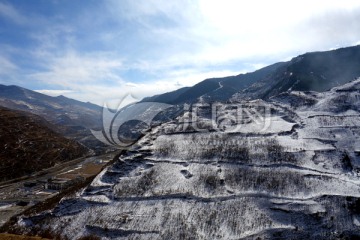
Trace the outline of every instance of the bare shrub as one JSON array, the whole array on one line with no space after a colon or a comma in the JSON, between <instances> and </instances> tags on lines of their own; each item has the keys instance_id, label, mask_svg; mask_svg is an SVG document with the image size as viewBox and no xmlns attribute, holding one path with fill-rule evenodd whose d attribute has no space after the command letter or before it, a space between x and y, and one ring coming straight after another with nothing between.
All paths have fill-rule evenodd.
<instances>
[{"instance_id":1,"label":"bare shrub","mask_svg":"<svg viewBox=\"0 0 360 240\"><path fill-rule=\"evenodd\" d=\"M269 169L265 170L258 170L247 168L240 168L238 169L230 169L226 171L225 178L225 182L231 186L236 187L240 187L242 188L247 187L247 189L240 189L243 190L251 190L271 192L278 193L293 191L293 189L300 189L300 191L305 191L308 187L301 174L292 172L277 171L275 174L273 170Z\"/></svg>"},{"instance_id":2,"label":"bare shrub","mask_svg":"<svg viewBox=\"0 0 360 240\"><path fill-rule=\"evenodd\" d=\"M217 157L219 157L219 155L221 155L222 150L222 146L218 145L214 145L216 146L212 146L205 148L201 149L200 155L199 156L200 158L209 159Z\"/></svg>"},{"instance_id":3,"label":"bare shrub","mask_svg":"<svg viewBox=\"0 0 360 240\"><path fill-rule=\"evenodd\" d=\"M154 149L154 153L159 156L166 157L172 156L172 155L176 154L177 150L176 146L174 142L163 142L162 144Z\"/></svg>"},{"instance_id":4,"label":"bare shrub","mask_svg":"<svg viewBox=\"0 0 360 240\"><path fill-rule=\"evenodd\" d=\"M229 134L213 134L215 135L190 134L189 136L185 136L181 141L176 141L170 140L168 141L162 140L154 150L154 152L157 156L164 157L177 157L188 160L199 159L216 159L233 163L251 163L260 164L265 162L270 163L297 163L296 157L291 153L286 151L279 143L276 139L262 140L252 145L244 138L237 138Z\"/></svg>"},{"instance_id":5,"label":"bare shrub","mask_svg":"<svg viewBox=\"0 0 360 240\"><path fill-rule=\"evenodd\" d=\"M201 174L200 172L199 180L200 184L203 184L205 188L211 191L213 191L217 189L221 184L220 185L220 180L216 173L214 172L202 172Z\"/></svg>"},{"instance_id":6,"label":"bare shrub","mask_svg":"<svg viewBox=\"0 0 360 240\"><path fill-rule=\"evenodd\" d=\"M137 183L138 187L138 192L141 194L143 194L150 189L155 185L157 181L156 180L156 174L154 169L152 169L149 171L144 173Z\"/></svg>"},{"instance_id":7,"label":"bare shrub","mask_svg":"<svg viewBox=\"0 0 360 240\"><path fill-rule=\"evenodd\" d=\"M344 170L348 171L352 171L353 170L353 166L352 165L351 160L348 154L345 152L341 160L341 164Z\"/></svg>"},{"instance_id":8,"label":"bare shrub","mask_svg":"<svg viewBox=\"0 0 360 240\"><path fill-rule=\"evenodd\" d=\"M139 179L135 180L131 179L131 180L127 182L122 182L124 183L117 186L119 186L116 190L116 194L119 196L129 196L133 195L140 196L145 194L149 190L154 188L154 187L157 183L156 177L156 173L154 169L145 172L141 175Z\"/></svg>"},{"instance_id":9,"label":"bare shrub","mask_svg":"<svg viewBox=\"0 0 360 240\"><path fill-rule=\"evenodd\" d=\"M89 235L82 237L78 238L78 240L100 240L101 238L95 235Z\"/></svg>"},{"instance_id":10,"label":"bare shrub","mask_svg":"<svg viewBox=\"0 0 360 240\"><path fill-rule=\"evenodd\" d=\"M296 159L294 155L291 153L285 151L284 148L275 140L273 139L269 141L268 142L266 147L267 151L267 160L273 163L296 163Z\"/></svg>"},{"instance_id":11,"label":"bare shrub","mask_svg":"<svg viewBox=\"0 0 360 240\"><path fill-rule=\"evenodd\" d=\"M250 161L250 156L249 149L245 146L234 145L232 146L226 146L223 150L223 157L228 159L232 161L237 160L242 162L246 162L246 163Z\"/></svg>"}]
</instances>

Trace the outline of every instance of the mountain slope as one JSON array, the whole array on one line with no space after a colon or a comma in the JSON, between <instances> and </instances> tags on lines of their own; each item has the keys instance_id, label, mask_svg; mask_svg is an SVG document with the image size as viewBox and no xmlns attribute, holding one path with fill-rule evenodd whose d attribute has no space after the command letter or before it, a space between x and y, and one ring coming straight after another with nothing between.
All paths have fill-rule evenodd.
<instances>
[{"instance_id":1,"label":"mountain slope","mask_svg":"<svg viewBox=\"0 0 360 240\"><path fill-rule=\"evenodd\" d=\"M231 98L233 100L256 99L266 99L289 90L310 91L325 91L333 87L343 84L360 76L360 46L356 46L329 51L307 53L294 58L290 61L277 63L258 70L254 72L228 77L221 78L207 79L189 88L186 88L145 99L142 101L148 101L148 100L173 104L192 103L199 101L205 102L226 101ZM172 96L171 100L167 100L168 96Z\"/></svg>"},{"instance_id":2,"label":"mountain slope","mask_svg":"<svg viewBox=\"0 0 360 240\"><path fill-rule=\"evenodd\" d=\"M142 100L142 102L160 102L170 104L176 102L178 97L189 89L189 87L185 87L171 92L158 95L153 96L151 97L147 97Z\"/></svg>"},{"instance_id":3,"label":"mountain slope","mask_svg":"<svg viewBox=\"0 0 360 240\"><path fill-rule=\"evenodd\" d=\"M49 96L17 86L10 86L0 85L0 105L8 108L30 112L42 116L47 120L55 124L61 124L65 119L69 120L68 125L77 125L89 128L94 127L98 127L100 123L102 107L89 103L85 103L62 96L54 97Z\"/></svg>"},{"instance_id":4,"label":"mountain slope","mask_svg":"<svg viewBox=\"0 0 360 240\"><path fill-rule=\"evenodd\" d=\"M205 110L197 113L197 128L185 121L191 114L187 112L172 121L154 128L129 151L100 173L90 185L61 201L56 208L38 214L21 217L13 222L18 231L41 233L50 230L72 239L96 235L104 239L317 239L359 239L360 231L360 79L325 92L296 92L286 93L269 101L257 100L223 106L222 114L230 119L239 115L237 111L231 111L236 106L247 112L255 111L262 116L254 119L254 115L241 115L238 120L239 128L233 128L232 121L225 126L231 129L217 127ZM295 99L305 99L298 104ZM260 111L265 108L270 111Z\"/></svg>"},{"instance_id":5,"label":"mountain slope","mask_svg":"<svg viewBox=\"0 0 360 240\"><path fill-rule=\"evenodd\" d=\"M189 103L196 102L200 98L207 102L216 101L223 101L228 99L234 94L240 90L244 89L261 80L276 69L285 63L277 63L264 68L263 68L252 73L240 74L236 76L233 76L221 78L215 78L207 79L197 84L192 87L182 88L178 90L171 92L143 99L142 101L147 102L160 102L164 103L173 104Z\"/></svg>"},{"instance_id":6,"label":"mountain slope","mask_svg":"<svg viewBox=\"0 0 360 240\"><path fill-rule=\"evenodd\" d=\"M322 92L328 90L333 87L341 85L360 76L360 46L344 48L331 51L307 53L299 56L286 63L283 67L278 69L268 76L247 89L241 91L233 97L235 99L254 99L259 98L266 99L286 91L290 89L296 91L315 91Z\"/></svg>"},{"instance_id":7,"label":"mountain slope","mask_svg":"<svg viewBox=\"0 0 360 240\"><path fill-rule=\"evenodd\" d=\"M75 141L67 139L56 133L50 129L51 124L38 116L28 113L8 109L0 107L0 181L19 177L33 173L42 169L48 168L56 164L76 158L80 157L88 153L88 149Z\"/></svg>"}]
</instances>

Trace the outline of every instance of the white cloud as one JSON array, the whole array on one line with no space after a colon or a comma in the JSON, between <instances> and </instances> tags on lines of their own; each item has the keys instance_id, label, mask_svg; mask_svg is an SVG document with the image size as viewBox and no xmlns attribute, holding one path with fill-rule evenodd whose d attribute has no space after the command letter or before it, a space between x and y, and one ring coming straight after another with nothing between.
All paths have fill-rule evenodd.
<instances>
[{"instance_id":1,"label":"white cloud","mask_svg":"<svg viewBox=\"0 0 360 240\"><path fill-rule=\"evenodd\" d=\"M297 1L274 0L270 1L259 0L249 1L226 0L222 1L210 0L186 1L166 1L144 0L142 1L112 1L111 9L114 18L128 18L143 25L142 30L149 40L148 50L142 55L138 56L136 65L139 69L149 71L159 70L163 71L173 67L181 67L185 65L200 67L215 65L225 65L235 61L251 61L256 64L270 58L268 63L313 50L326 50L334 46L344 46L352 44L356 39L360 39L359 23L360 2L355 0L343 1L331 0L309 1L311 0ZM162 24L165 20L175 24L170 25ZM156 39L156 43L153 47L151 39ZM341 19L341 24L336 23L337 19Z\"/></svg>"},{"instance_id":2,"label":"white cloud","mask_svg":"<svg viewBox=\"0 0 360 240\"><path fill-rule=\"evenodd\" d=\"M36 41L37 41L40 47L36 50L38 54L43 54L49 50L53 51L57 49L61 46L61 51L67 48L71 48L72 44L74 44L75 38L74 40L73 34L75 33L75 29L71 25L59 24L47 24L41 23L39 19L39 24L43 24L43 25L40 31L37 31L30 34L30 37Z\"/></svg>"},{"instance_id":3,"label":"white cloud","mask_svg":"<svg viewBox=\"0 0 360 240\"><path fill-rule=\"evenodd\" d=\"M106 53L96 53L85 55L80 55L73 51L65 53L63 56L53 56L47 59L48 62L45 63L48 68L44 71L29 75L31 78L60 86L73 88L80 89L85 85L103 81L123 82L120 76L113 72L122 66L121 60L113 58Z\"/></svg>"},{"instance_id":4,"label":"white cloud","mask_svg":"<svg viewBox=\"0 0 360 240\"><path fill-rule=\"evenodd\" d=\"M16 74L21 71L15 63L8 58L0 55L0 82L4 84L18 84L18 79L16 79Z\"/></svg>"},{"instance_id":5,"label":"white cloud","mask_svg":"<svg viewBox=\"0 0 360 240\"><path fill-rule=\"evenodd\" d=\"M6 58L2 56L0 56L0 66L1 66L0 70L0 74L3 74L13 72L13 71L18 69L18 67L13 62Z\"/></svg>"},{"instance_id":6,"label":"white cloud","mask_svg":"<svg viewBox=\"0 0 360 240\"><path fill-rule=\"evenodd\" d=\"M77 99L81 101L89 101L102 106L104 103L111 102L116 105L124 97L129 94L140 100L146 97L171 91L187 86L191 86L207 78L227 76L238 74L238 72L230 71L218 71L198 72L192 71L188 72L184 71L180 71L176 72L173 72L169 74L168 78L159 80L140 83L126 82L121 81L119 82L113 83L109 86L100 82L90 82L78 85L79 84L68 84L64 85L64 80L61 85L72 90L49 90L45 89L36 91L52 96L56 96L63 95L67 97Z\"/></svg>"},{"instance_id":7,"label":"white cloud","mask_svg":"<svg viewBox=\"0 0 360 240\"><path fill-rule=\"evenodd\" d=\"M28 22L26 17L21 14L12 6L8 4L2 3L0 1L0 16L2 16L18 24L23 24Z\"/></svg>"},{"instance_id":8,"label":"white cloud","mask_svg":"<svg viewBox=\"0 0 360 240\"><path fill-rule=\"evenodd\" d=\"M34 90L34 91L44 94L51 96L57 97L55 96L57 96L70 94L74 92L75 91L69 90L54 90L44 89L40 89L38 90Z\"/></svg>"},{"instance_id":9,"label":"white cloud","mask_svg":"<svg viewBox=\"0 0 360 240\"><path fill-rule=\"evenodd\" d=\"M290 1L280 0L266 1L256 0L248 2L232 0L217 1L209 0L200 0L200 10L205 20L203 25L196 26L203 29L204 39L214 39L213 44L209 44L196 54L196 58L203 61L207 59L218 63L249 58L261 59L270 56L280 59L289 54L298 54L305 51L318 50L326 50L331 46L338 44L345 45L351 44L354 38L360 39L359 25L360 1ZM336 23L340 19L342 23Z\"/></svg>"}]
</instances>

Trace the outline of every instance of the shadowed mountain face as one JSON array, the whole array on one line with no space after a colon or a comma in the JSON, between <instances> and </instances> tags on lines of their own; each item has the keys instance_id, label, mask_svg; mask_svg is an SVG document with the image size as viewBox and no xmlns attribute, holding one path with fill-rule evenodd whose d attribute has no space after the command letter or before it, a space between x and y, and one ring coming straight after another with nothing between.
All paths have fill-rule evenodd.
<instances>
[{"instance_id":1,"label":"shadowed mountain face","mask_svg":"<svg viewBox=\"0 0 360 240\"><path fill-rule=\"evenodd\" d=\"M232 97L236 93L240 90L250 87L253 84L265 78L275 70L281 66L282 66L286 63L278 63L273 65L266 67L252 73L241 74L236 76L232 76L221 78L215 78L207 79L191 87L182 88L178 90L171 92L143 99L144 102L161 102L171 104L191 103L196 102L200 99L206 102L217 101L225 101ZM169 99L168 96L172 96Z\"/></svg>"},{"instance_id":2,"label":"shadowed mountain face","mask_svg":"<svg viewBox=\"0 0 360 240\"><path fill-rule=\"evenodd\" d=\"M69 160L83 156L88 153L88 149L75 141L67 139L51 130L52 126L49 122L38 116L33 114L12 110L0 107L0 181L19 177L33 173L42 169L48 168L58 163L64 162Z\"/></svg>"},{"instance_id":3,"label":"shadowed mountain face","mask_svg":"<svg viewBox=\"0 0 360 240\"><path fill-rule=\"evenodd\" d=\"M102 107L96 105L88 102L86 103L64 97L64 96L53 97L49 96L17 86L10 86L0 85L0 106L16 110L19 110L32 113L41 116L52 124L51 129L69 138L75 139L90 148L100 151L104 146L92 136L90 129L100 129L102 125L101 116L102 118Z\"/></svg>"},{"instance_id":4,"label":"shadowed mountain face","mask_svg":"<svg viewBox=\"0 0 360 240\"><path fill-rule=\"evenodd\" d=\"M147 97L142 100L144 102L161 102L170 104L177 101L177 97L178 98L189 89L191 88L189 87L183 87L185 88L181 88L172 92L164 93L165 94L156 95L151 97Z\"/></svg>"},{"instance_id":5,"label":"shadowed mountain face","mask_svg":"<svg viewBox=\"0 0 360 240\"><path fill-rule=\"evenodd\" d=\"M260 98L266 99L289 90L310 91L317 91L322 92L339 85L343 84L360 76L360 46L356 46L324 52L319 52L307 53L294 58L288 62L277 63L253 72L230 77L209 79L203 81L189 88L184 88L168 93L144 99L143 101L154 101L175 104L200 102L225 101L229 99L235 100L254 99ZM165 96L173 96L170 99Z\"/></svg>"},{"instance_id":6,"label":"shadowed mountain face","mask_svg":"<svg viewBox=\"0 0 360 240\"><path fill-rule=\"evenodd\" d=\"M351 47L339 49L333 51L308 53L299 56L286 63L264 78L247 89L242 90L238 93L234 95L233 99L253 99L258 98L267 99L289 90L300 91L314 91L323 92L333 87L341 85L360 76L360 46L354 46L356 47Z\"/></svg>"}]
</instances>

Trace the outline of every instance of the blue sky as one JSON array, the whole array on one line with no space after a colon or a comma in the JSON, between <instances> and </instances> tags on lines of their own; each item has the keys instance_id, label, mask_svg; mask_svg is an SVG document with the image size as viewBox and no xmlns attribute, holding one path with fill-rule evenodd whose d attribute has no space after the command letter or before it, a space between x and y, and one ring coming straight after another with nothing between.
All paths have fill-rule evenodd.
<instances>
[{"instance_id":1,"label":"blue sky","mask_svg":"<svg viewBox=\"0 0 360 240\"><path fill-rule=\"evenodd\" d=\"M140 98L193 85L206 78L233 75L255 70L261 67L275 62L288 60L292 57L309 51L324 50L353 45L360 44L360 1L350 0L339 1L331 0L308 1L260 0L245 1L229 0L103 0L72 1L68 0L35 0L31 1L7 0L0 0L0 84L17 85L52 95L63 95L84 101L89 101L102 105L104 101L120 99L129 92Z\"/></svg>"}]
</instances>

